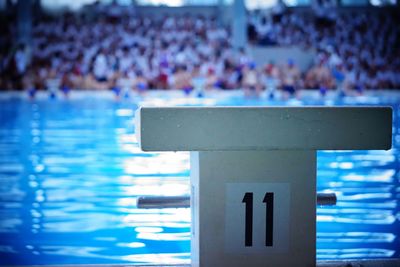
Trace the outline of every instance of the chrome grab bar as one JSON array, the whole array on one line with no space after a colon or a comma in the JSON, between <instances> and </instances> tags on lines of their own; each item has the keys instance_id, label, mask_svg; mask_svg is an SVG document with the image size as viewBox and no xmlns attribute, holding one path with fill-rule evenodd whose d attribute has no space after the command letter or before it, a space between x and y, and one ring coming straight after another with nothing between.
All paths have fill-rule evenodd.
<instances>
[{"instance_id":1,"label":"chrome grab bar","mask_svg":"<svg viewBox=\"0 0 400 267\"><path fill-rule=\"evenodd\" d=\"M320 206L331 206L336 205L337 201L337 197L335 193L317 193L317 205Z\"/></svg>"},{"instance_id":2,"label":"chrome grab bar","mask_svg":"<svg viewBox=\"0 0 400 267\"><path fill-rule=\"evenodd\" d=\"M190 208L190 196L141 196L137 198L137 208L146 209L152 209L173 208ZM325 206L336 205L337 198L335 193L317 193L317 206Z\"/></svg>"},{"instance_id":3,"label":"chrome grab bar","mask_svg":"<svg viewBox=\"0 0 400 267\"><path fill-rule=\"evenodd\" d=\"M190 206L190 196L142 196L137 198L137 207L140 208L144 208L148 209L150 208L154 209L169 208L189 208Z\"/></svg>"}]
</instances>

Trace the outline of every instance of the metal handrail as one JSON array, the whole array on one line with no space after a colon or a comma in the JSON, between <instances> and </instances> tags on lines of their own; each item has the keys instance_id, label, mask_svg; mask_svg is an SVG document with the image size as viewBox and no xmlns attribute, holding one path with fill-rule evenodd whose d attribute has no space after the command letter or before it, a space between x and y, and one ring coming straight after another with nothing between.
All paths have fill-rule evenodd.
<instances>
[{"instance_id":1,"label":"metal handrail","mask_svg":"<svg viewBox=\"0 0 400 267\"><path fill-rule=\"evenodd\" d=\"M139 208L143 208L147 209L152 208L152 209L173 208L189 208L190 206L190 196L142 196L137 198L137 207Z\"/></svg>"},{"instance_id":2,"label":"metal handrail","mask_svg":"<svg viewBox=\"0 0 400 267\"><path fill-rule=\"evenodd\" d=\"M190 208L190 196L141 196L137 198L137 208L151 209L174 208ZM317 206L323 206L336 205L337 198L335 193L317 193Z\"/></svg>"}]
</instances>

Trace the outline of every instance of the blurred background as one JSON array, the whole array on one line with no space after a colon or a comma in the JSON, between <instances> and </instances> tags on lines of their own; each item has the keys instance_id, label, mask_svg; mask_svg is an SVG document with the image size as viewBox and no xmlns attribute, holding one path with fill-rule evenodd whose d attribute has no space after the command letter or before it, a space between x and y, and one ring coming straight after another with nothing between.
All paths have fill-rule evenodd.
<instances>
[{"instance_id":1,"label":"blurred background","mask_svg":"<svg viewBox=\"0 0 400 267\"><path fill-rule=\"evenodd\" d=\"M148 89L181 89L189 92L199 84L205 89L243 89L259 93L263 90L281 89L290 94L300 89L319 89L323 95L329 90L341 90L348 93L360 93L366 89L394 89L400 87L400 78L399 4L395 1L334 1L274 1L177 1L32 1L1 1L1 74L0 86L1 90L19 89L32 90L50 89L55 86L64 89L108 89L121 90L127 88L141 92Z\"/></svg>"},{"instance_id":2,"label":"blurred background","mask_svg":"<svg viewBox=\"0 0 400 267\"><path fill-rule=\"evenodd\" d=\"M400 199L400 123L400 3L396 0L205 0L148 0L134 1L0 0L0 265L88 264L93 263L171 264L190 263L190 212L189 208L139 209L135 202L139 196L188 196L190 170L188 153L144 153L138 147L134 126L134 112L140 106L348 106L391 106L393 110L393 148L388 151L318 151L318 192L336 192L338 199L337 206L317 207L317 259L322 260L399 258Z\"/></svg>"}]
</instances>

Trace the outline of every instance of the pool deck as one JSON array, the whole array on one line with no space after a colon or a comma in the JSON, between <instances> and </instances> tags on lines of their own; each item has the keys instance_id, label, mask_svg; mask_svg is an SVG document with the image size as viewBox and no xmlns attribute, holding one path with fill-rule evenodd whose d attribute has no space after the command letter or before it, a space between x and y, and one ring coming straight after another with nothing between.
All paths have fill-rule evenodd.
<instances>
[{"instance_id":1,"label":"pool deck","mask_svg":"<svg viewBox=\"0 0 400 267\"><path fill-rule=\"evenodd\" d=\"M370 260L338 261L321 261L317 262L317 267L400 267L400 259L377 259L375 260ZM190 265L145 265L123 264L84 264L80 265L79 264L75 265L41 265L21 266L18 267L190 267Z\"/></svg>"}]
</instances>

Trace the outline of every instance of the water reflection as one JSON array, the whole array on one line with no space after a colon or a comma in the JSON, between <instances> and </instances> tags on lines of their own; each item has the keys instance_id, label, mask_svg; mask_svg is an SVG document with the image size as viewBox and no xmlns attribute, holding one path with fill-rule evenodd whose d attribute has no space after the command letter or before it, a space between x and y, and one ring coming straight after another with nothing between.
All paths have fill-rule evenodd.
<instances>
[{"instance_id":1,"label":"water reflection","mask_svg":"<svg viewBox=\"0 0 400 267\"><path fill-rule=\"evenodd\" d=\"M189 263L190 253L190 209L136 209L136 197L143 195L189 195L189 153L143 153L138 147L134 132L133 119L136 106L132 101L120 102L99 98L58 102L43 100L34 103L5 98L1 100L0 109L2 116L0 120L0 264L44 264L111 263L166 264ZM318 208L317 254L319 259L391 257L399 257L399 177L399 152L396 148L389 151L322 151L318 153L318 191L338 193L338 204L333 207ZM156 96L143 101L148 106L177 105L282 105L266 101L245 100L238 97L217 96L212 99L206 99ZM287 104L298 105L304 104L296 99Z\"/></svg>"},{"instance_id":2,"label":"water reflection","mask_svg":"<svg viewBox=\"0 0 400 267\"><path fill-rule=\"evenodd\" d=\"M341 259L360 259L381 258L386 258L391 257L395 254L394 250L383 249L367 248L363 248L361 249L317 249L317 258L340 260Z\"/></svg>"},{"instance_id":3,"label":"water reflection","mask_svg":"<svg viewBox=\"0 0 400 267\"><path fill-rule=\"evenodd\" d=\"M361 232L338 232L336 233L318 233L317 238L318 242L335 242L356 243L360 242L367 243L375 243L377 242L390 243L394 241L397 236L391 233L383 233Z\"/></svg>"}]
</instances>

